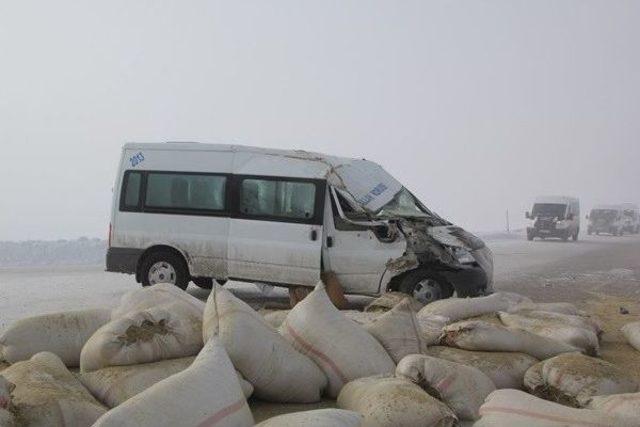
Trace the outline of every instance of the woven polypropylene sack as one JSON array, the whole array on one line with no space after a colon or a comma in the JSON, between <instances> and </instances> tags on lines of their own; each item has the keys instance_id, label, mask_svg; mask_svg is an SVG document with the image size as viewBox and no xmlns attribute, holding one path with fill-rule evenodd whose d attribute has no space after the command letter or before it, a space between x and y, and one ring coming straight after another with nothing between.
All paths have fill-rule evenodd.
<instances>
[{"instance_id":1,"label":"woven polypropylene sack","mask_svg":"<svg viewBox=\"0 0 640 427\"><path fill-rule=\"evenodd\" d=\"M92 426L97 419L106 412L106 408L98 402L71 372L66 367L58 357L52 353L44 352L34 355L30 360L18 362L2 372L2 376L15 385L12 395L12 405L20 424L25 426L58 427L85 427Z\"/></svg>"},{"instance_id":2,"label":"woven polypropylene sack","mask_svg":"<svg viewBox=\"0 0 640 427\"><path fill-rule=\"evenodd\" d=\"M450 322L455 322L459 320L483 315L500 311L506 311L524 302L530 302L531 300L518 294L503 292L498 292L488 296L469 298L451 298L435 301L427 305L419 311L418 317L436 315L448 318Z\"/></svg>"},{"instance_id":3,"label":"woven polypropylene sack","mask_svg":"<svg viewBox=\"0 0 640 427\"><path fill-rule=\"evenodd\" d=\"M111 318L116 319L122 317L131 312L139 311L158 306L174 303L182 303L191 308L201 316L204 311L204 302L196 298L174 285L166 283L161 283L152 286L144 287L127 292L121 298L117 307L112 310Z\"/></svg>"},{"instance_id":4,"label":"woven polypropylene sack","mask_svg":"<svg viewBox=\"0 0 640 427\"><path fill-rule=\"evenodd\" d=\"M97 421L94 427L164 427L187 426L248 427L254 425L254 420L240 386L237 374L221 343L215 336L208 342L190 367L159 382L120 405L112 409Z\"/></svg>"},{"instance_id":5,"label":"woven polypropylene sack","mask_svg":"<svg viewBox=\"0 0 640 427\"><path fill-rule=\"evenodd\" d=\"M90 338L82 350L80 367L82 372L88 372L111 366L134 365L190 356L197 354L203 346L201 317L190 308L181 303L171 303L166 305L153 307L139 311L130 312L122 317L113 320L102 327Z\"/></svg>"},{"instance_id":6,"label":"woven polypropylene sack","mask_svg":"<svg viewBox=\"0 0 640 427\"><path fill-rule=\"evenodd\" d=\"M49 314L21 319L12 324L0 337L0 358L12 363L29 359L35 354L46 351L56 354L67 367L75 367L79 366L81 350L89 338L101 327L109 321L110 315L109 310L99 309L88 309L90 310L73 311Z\"/></svg>"},{"instance_id":7,"label":"woven polypropylene sack","mask_svg":"<svg viewBox=\"0 0 640 427\"><path fill-rule=\"evenodd\" d=\"M328 378L328 396L335 398L346 383L354 379L381 374L392 374L395 369L395 364L380 343L361 326L348 319L332 304L325 291L323 283L319 283L314 290L289 313L281 328L281 333L302 353L314 360Z\"/></svg>"},{"instance_id":8,"label":"woven polypropylene sack","mask_svg":"<svg viewBox=\"0 0 640 427\"><path fill-rule=\"evenodd\" d=\"M364 426L371 427L449 427L455 425L457 418L447 406L427 393L419 386L406 379L391 377L374 376L355 380L347 384L340 393L337 400L338 407L360 413L364 416Z\"/></svg>"},{"instance_id":9,"label":"woven polypropylene sack","mask_svg":"<svg viewBox=\"0 0 640 427\"><path fill-rule=\"evenodd\" d=\"M286 414L274 417L257 424L256 427L358 427L362 425L363 419L362 415L356 412L338 409L319 409L313 410Z\"/></svg>"},{"instance_id":10,"label":"woven polypropylene sack","mask_svg":"<svg viewBox=\"0 0 640 427\"><path fill-rule=\"evenodd\" d=\"M409 355L400 362L396 369L396 376L407 379L419 385L449 406L458 418L464 420L474 420L479 417L478 411L487 396L495 390L495 386L489 377L476 368L426 355Z\"/></svg>"},{"instance_id":11,"label":"woven polypropylene sack","mask_svg":"<svg viewBox=\"0 0 640 427\"><path fill-rule=\"evenodd\" d=\"M629 344L637 350L640 351L640 322L632 322L622 326L621 330L623 334L627 340Z\"/></svg>"}]
</instances>

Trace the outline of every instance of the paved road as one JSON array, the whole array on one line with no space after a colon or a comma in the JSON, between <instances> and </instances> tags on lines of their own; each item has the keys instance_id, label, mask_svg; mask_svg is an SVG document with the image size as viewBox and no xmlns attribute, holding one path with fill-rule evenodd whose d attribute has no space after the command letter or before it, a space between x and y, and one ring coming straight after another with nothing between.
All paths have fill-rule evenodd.
<instances>
[{"instance_id":1,"label":"paved road","mask_svg":"<svg viewBox=\"0 0 640 427\"><path fill-rule=\"evenodd\" d=\"M628 297L640 297L640 236L611 237L607 236L585 236L580 242L540 241L529 242L522 238L487 241L494 253L495 269L495 289L514 291L531 296L540 301L579 301L590 297L590 291ZM0 270L0 330L17 318L54 311L113 306L124 292L137 286L131 276L103 272L100 266L90 267L77 267ZM282 305L286 300L286 294L280 289L274 289L266 299L251 285L234 284L237 293L257 306ZM188 291L201 298L206 298L208 292L193 287Z\"/></svg>"}]
</instances>

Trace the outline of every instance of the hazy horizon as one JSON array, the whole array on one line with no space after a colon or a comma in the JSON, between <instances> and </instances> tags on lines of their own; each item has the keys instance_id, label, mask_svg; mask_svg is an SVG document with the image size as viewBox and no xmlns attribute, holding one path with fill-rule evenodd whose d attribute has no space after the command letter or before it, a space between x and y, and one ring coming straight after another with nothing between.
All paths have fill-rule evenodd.
<instances>
[{"instance_id":1,"label":"hazy horizon","mask_svg":"<svg viewBox=\"0 0 640 427\"><path fill-rule=\"evenodd\" d=\"M377 160L431 208L453 222L474 231L504 230L506 209L510 211L512 228L522 227L535 195L562 194L580 197L583 216L594 203L639 202L640 116L640 2L574 0L449 2L441 1L208 2L145 1L61 2L5 2L0 4L0 142L4 148L0 169L0 190L3 196L0 240L52 239L84 236L106 238L111 202L111 190L122 145L129 141L185 140L300 149Z\"/></svg>"}]
</instances>

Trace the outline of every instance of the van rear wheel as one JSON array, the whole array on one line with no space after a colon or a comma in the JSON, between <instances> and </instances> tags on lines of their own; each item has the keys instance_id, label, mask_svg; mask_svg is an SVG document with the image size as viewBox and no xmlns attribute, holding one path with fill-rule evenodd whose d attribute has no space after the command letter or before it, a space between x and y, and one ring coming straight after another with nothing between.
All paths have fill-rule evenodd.
<instances>
[{"instance_id":1,"label":"van rear wheel","mask_svg":"<svg viewBox=\"0 0 640 427\"><path fill-rule=\"evenodd\" d=\"M172 252L163 250L161 251L153 252L146 257L143 261L140 268L140 275L143 286L151 286L160 283L168 283L173 284L186 291L190 278L187 267L182 257Z\"/></svg>"},{"instance_id":2,"label":"van rear wheel","mask_svg":"<svg viewBox=\"0 0 640 427\"><path fill-rule=\"evenodd\" d=\"M440 276L432 272L426 270L418 269L407 274L401 281L398 287L398 290L413 297L422 303L427 304L440 299L448 298L453 294L453 290L449 284Z\"/></svg>"}]
</instances>

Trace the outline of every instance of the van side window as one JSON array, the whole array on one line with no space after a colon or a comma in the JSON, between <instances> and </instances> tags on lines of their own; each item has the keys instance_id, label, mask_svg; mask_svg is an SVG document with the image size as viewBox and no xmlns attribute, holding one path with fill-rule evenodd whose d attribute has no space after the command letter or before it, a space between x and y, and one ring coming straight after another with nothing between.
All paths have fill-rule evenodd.
<instances>
[{"instance_id":1,"label":"van side window","mask_svg":"<svg viewBox=\"0 0 640 427\"><path fill-rule=\"evenodd\" d=\"M315 183L305 182L246 178L241 181L240 190L240 212L247 215L299 219L309 219L314 218L316 194L316 187Z\"/></svg>"},{"instance_id":2,"label":"van side window","mask_svg":"<svg viewBox=\"0 0 640 427\"><path fill-rule=\"evenodd\" d=\"M138 210L140 206L140 198L142 179L142 172L137 172L127 171L124 176L121 195L121 202L120 204L121 210Z\"/></svg>"},{"instance_id":3,"label":"van side window","mask_svg":"<svg viewBox=\"0 0 640 427\"><path fill-rule=\"evenodd\" d=\"M217 175L177 173L149 172L147 176L145 207L156 209L164 209L173 211L180 210L215 211L221 211L225 209L225 197L226 177Z\"/></svg>"}]
</instances>

